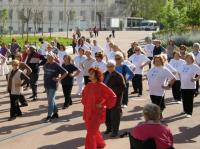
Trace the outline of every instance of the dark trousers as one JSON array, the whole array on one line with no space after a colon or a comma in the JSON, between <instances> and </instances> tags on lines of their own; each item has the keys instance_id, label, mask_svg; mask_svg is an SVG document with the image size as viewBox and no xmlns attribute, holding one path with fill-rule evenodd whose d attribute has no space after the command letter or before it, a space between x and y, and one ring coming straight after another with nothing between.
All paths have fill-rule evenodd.
<instances>
[{"instance_id":1,"label":"dark trousers","mask_svg":"<svg viewBox=\"0 0 200 149\"><path fill-rule=\"evenodd\" d=\"M84 76L84 84L86 85L90 82L91 82L89 78L89 76Z\"/></svg>"},{"instance_id":2,"label":"dark trousers","mask_svg":"<svg viewBox=\"0 0 200 149\"><path fill-rule=\"evenodd\" d=\"M132 80L132 83L134 91L140 93L138 94L142 94L143 85L142 84L142 75L140 74L135 74L135 75Z\"/></svg>"},{"instance_id":3,"label":"dark trousers","mask_svg":"<svg viewBox=\"0 0 200 149\"><path fill-rule=\"evenodd\" d=\"M19 101L21 105L27 105L28 104L24 96L25 95L20 94L22 95L19 95Z\"/></svg>"},{"instance_id":4,"label":"dark trousers","mask_svg":"<svg viewBox=\"0 0 200 149\"><path fill-rule=\"evenodd\" d=\"M195 89L181 89L182 98L183 104L183 109L186 114L188 114L192 115L193 109L193 101L194 97Z\"/></svg>"},{"instance_id":5,"label":"dark trousers","mask_svg":"<svg viewBox=\"0 0 200 149\"><path fill-rule=\"evenodd\" d=\"M199 92L199 81L196 81L196 88L195 93L198 94Z\"/></svg>"},{"instance_id":6,"label":"dark trousers","mask_svg":"<svg viewBox=\"0 0 200 149\"><path fill-rule=\"evenodd\" d=\"M118 133L119 129L120 121L121 108L117 107L115 107L111 109L107 109L106 112L106 124L107 130L112 131L114 133Z\"/></svg>"},{"instance_id":7,"label":"dark trousers","mask_svg":"<svg viewBox=\"0 0 200 149\"><path fill-rule=\"evenodd\" d=\"M172 87L172 92L174 100L179 101L181 101L181 84L180 80L176 80Z\"/></svg>"},{"instance_id":8,"label":"dark trousers","mask_svg":"<svg viewBox=\"0 0 200 149\"><path fill-rule=\"evenodd\" d=\"M10 111L10 117L15 117L21 115L22 113L19 106L18 102L19 98L20 95L16 95L10 94L10 106L11 104Z\"/></svg>"},{"instance_id":9,"label":"dark trousers","mask_svg":"<svg viewBox=\"0 0 200 149\"><path fill-rule=\"evenodd\" d=\"M65 99L64 106L68 106L72 104L71 93L73 85L62 85L63 92Z\"/></svg>"},{"instance_id":10,"label":"dark trousers","mask_svg":"<svg viewBox=\"0 0 200 149\"><path fill-rule=\"evenodd\" d=\"M150 95L151 100L153 104L155 104L159 106L161 111L163 111L164 110L166 106L165 105L164 97L162 96L160 96Z\"/></svg>"},{"instance_id":11,"label":"dark trousers","mask_svg":"<svg viewBox=\"0 0 200 149\"><path fill-rule=\"evenodd\" d=\"M126 82L126 86L123 94L122 105L128 105L128 94L129 86L129 82Z\"/></svg>"},{"instance_id":12,"label":"dark trousers","mask_svg":"<svg viewBox=\"0 0 200 149\"><path fill-rule=\"evenodd\" d=\"M152 62L153 57L148 57ZM149 69L151 69L151 63L149 63Z\"/></svg>"},{"instance_id":13,"label":"dark trousers","mask_svg":"<svg viewBox=\"0 0 200 149\"><path fill-rule=\"evenodd\" d=\"M37 83L39 76L39 74L37 73L31 73L30 76L30 83L32 91L33 96L35 96L36 98L37 94Z\"/></svg>"}]
</instances>

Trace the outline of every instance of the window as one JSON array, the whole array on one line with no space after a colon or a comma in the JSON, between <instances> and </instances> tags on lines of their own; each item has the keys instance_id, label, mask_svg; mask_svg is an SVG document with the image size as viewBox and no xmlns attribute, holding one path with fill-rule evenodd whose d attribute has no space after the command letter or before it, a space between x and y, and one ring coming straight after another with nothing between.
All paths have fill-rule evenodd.
<instances>
[{"instance_id":1,"label":"window","mask_svg":"<svg viewBox=\"0 0 200 149\"><path fill-rule=\"evenodd\" d=\"M82 10L80 12L80 16L82 16L82 20L86 20L86 11Z\"/></svg>"},{"instance_id":2,"label":"window","mask_svg":"<svg viewBox=\"0 0 200 149\"><path fill-rule=\"evenodd\" d=\"M94 21L95 19L95 11L93 9L91 12L91 20Z\"/></svg>"},{"instance_id":3,"label":"window","mask_svg":"<svg viewBox=\"0 0 200 149\"><path fill-rule=\"evenodd\" d=\"M48 12L48 17L49 21L52 21L53 12L51 11Z\"/></svg>"},{"instance_id":4,"label":"window","mask_svg":"<svg viewBox=\"0 0 200 149\"><path fill-rule=\"evenodd\" d=\"M9 12L9 19L12 20L13 16L13 9L10 9Z\"/></svg>"},{"instance_id":5,"label":"window","mask_svg":"<svg viewBox=\"0 0 200 149\"><path fill-rule=\"evenodd\" d=\"M63 11L60 11L59 14L59 21L63 21L64 16L63 13L64 15Z\"/></svg>"}]
</instances>

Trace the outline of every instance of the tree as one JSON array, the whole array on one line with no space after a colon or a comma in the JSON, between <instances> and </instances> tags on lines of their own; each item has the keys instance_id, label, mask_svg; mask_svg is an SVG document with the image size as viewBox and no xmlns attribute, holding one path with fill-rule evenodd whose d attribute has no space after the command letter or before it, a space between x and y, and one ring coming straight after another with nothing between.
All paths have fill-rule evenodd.
<instances>
[{"instance_id":1,"label":"tree","mask_svg":"<svg viewBox=\"0 0 200 149\"><path fill-rule=\"evenodd\" d=\"M195 26L199 26L200 24L200 1L195 1L190 4L186 14L187 16L187 23L188 25L193 27L194 28Z\"/></svg>"},{"instance_id":2,"label":"tree","mask_svg":"<svg viewBox=\"0 0 200 149\"><path fill-rule=\"evenodd\" d=\"M66 12L67 22L67 39L68 37L68 33L70 21L74 20L75 15L75 11L71 9L70 10Z\"/></svg>"},{"instance_id":3,"label":"tree","mask_svg":"<svg viewBox=\"0 0 200 149\"><path fill-rule=\"evenodd\" d=\"M2 9L4 10L0 10L0 33L2 37L3 33L5 33L7 29L8 15L8 10L6 9Z\"/></svg>"}]
</instances>

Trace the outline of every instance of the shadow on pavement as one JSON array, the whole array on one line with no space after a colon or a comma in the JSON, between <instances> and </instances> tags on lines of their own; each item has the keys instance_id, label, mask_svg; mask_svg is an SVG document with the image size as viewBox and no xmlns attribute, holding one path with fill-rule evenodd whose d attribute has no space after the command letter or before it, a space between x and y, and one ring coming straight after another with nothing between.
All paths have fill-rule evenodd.
<instances>
[{"instance_id":1,"label":"shadow on pavement","mask_svg":"<svg viewBox=\"0 0 200 149\"><path fill-rule=\"evenodd\" d=\"M198 125L196 126L191 128L187 127L179 127L180 132L179 134L175 134L174 137L174 142L178 144L181 143L193 143L197 141L193 140L195 138L199 136L200 134L200 125Z\"/></svg>"},{"instance_id":2,"label":"shadow on pavement","mask_svg":"<svg viewBox=\"0 0 200 149\"><path fill-rule=\"evenodd\" d=\"M84 123L77 123L79 124L69 125L64 124L66 125L62 125L57 128L53 131L48 132L48 133L43 134L46 135L52 135L66 131L80 131L85 129L85 127Z\"/></svg>"},{"instance_id":3,"label":"shadow on pavement","mask_svg":"<svg viewBox=\"0 0 200 149\"><path fill-rule=\"evenodd\" d=\"M135 113L130 115L124 116L120 119L122 120L120 121L131 121L138 120L142 120L143 114L141 113Z\"/></svg>"},{"instance_id":4,"label":"shadow on pavement","mask_svg":"<svg viewBox=\"0 0 200 149\"><path fill-rule=\"evenodd\" d=\"M78 147L80 147L84 145L84 140L86 139L82 138L77 138L70 140L60 143L53 145L49 145L38 148L39 149L78 149Z\"/></svg>"}]
</instances>

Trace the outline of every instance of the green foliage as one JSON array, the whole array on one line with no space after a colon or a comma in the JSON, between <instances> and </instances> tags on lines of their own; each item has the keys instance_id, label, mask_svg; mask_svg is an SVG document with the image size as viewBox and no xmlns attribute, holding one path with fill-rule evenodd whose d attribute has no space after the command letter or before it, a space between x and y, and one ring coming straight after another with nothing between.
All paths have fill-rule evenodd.
<instances>
[{"instance_id":1,"label":"green foliage","mask_svg":"<svg viewBox=\"0 0 200 149\"><path fill-rule=\"evenodd\" d=\"M7 27L8 15L8 10L6 9L2 9L4 10L0 10L0 31L1 35L7 31Z\"/></svg>"},{"instance_id":2,"label":"green foliage","mask_svg":"<svg viewBox=\"0 0 200 149\"><path fill-rule=\"evenodd\" d=\"M186 14L187 16L187 24L191 26L199 26L200 24L200 1L195 1L197 2L194 2L189 5L189 9L188 9Z\"/></svg>"},{"instance_id":3,"label":"green foliage","mask_svg":"<svg viewBox=\"0 0 200 149\"><path fill-rule=\"evenodd\" d=\"M66 37L58 37L56 38L62 45L63 43L66 47L67 46L71 45L72 41L71 39L67 39ZM41 38L41 37L42 36L34 36L36 37L32 36L29 36L29 42L30 44L34 44L39 45L39 43L38 39ZM11 43L11 41L13 37L5 36L1 37L0 38L0 43L4 43L3 42L7 44ZM15 37L17 41L20 45L22 47L23 47L26 40L26 38L22 38L21 36L17 36ZM43 40L50 42L55 39L55 38L52 37L52 38L45 36L42 37L43 38L45 39Z\"/></svg>"}]
</instances>

